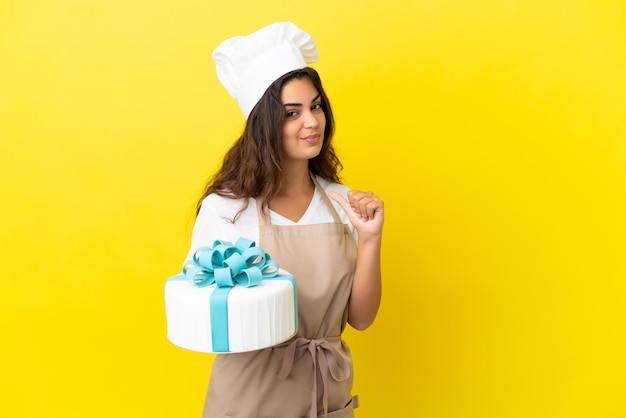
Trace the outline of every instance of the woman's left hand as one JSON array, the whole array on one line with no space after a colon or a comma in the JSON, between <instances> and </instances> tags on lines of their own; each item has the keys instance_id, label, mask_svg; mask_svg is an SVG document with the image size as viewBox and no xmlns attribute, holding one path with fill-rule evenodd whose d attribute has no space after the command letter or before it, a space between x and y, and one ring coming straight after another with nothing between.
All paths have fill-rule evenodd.
<instances>
[{"instance_id":1,"label":"woman's left hand","mask_svg":"<svg viewBox=\"0 0 626 418\"><path fill-rule=\"evenodd\" d=\"M370 234L374 235L381 234L384 220L384 205L383 201L371 192L352 190L347 193L348 200L344 199L339 193L333 192L329 192L329 196L340 205L359 234Z\"/></svg>"}]
</instances>

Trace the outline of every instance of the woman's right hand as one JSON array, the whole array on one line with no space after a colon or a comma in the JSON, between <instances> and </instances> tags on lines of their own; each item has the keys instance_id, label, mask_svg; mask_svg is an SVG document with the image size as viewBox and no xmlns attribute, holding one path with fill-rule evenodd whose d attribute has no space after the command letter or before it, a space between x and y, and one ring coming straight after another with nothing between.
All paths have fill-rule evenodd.
<instances>
[{"instance_id":1,"label":"woman's right hand","mask_svg":"<svg viewBox=\"0 0 626 418\"><path fill-rule=\"evenodd\" d=\"M359 234L360 238L363 235L381 235L384 221L384 204L382 200L372 192L368 192L355 190L350 190L347 195L347 200L337 192L329 192L329 196L340 205Z\"/></svg>"}]
</instances>

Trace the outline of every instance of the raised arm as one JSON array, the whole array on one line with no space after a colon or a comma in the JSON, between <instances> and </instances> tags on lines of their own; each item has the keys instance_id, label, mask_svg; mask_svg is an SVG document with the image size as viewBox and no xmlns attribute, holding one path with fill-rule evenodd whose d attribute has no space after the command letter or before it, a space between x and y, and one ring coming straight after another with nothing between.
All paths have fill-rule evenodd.
<instances>
[{"instance_id":1,"label":"raised arm","mask_svg":"<svg viewBox=\"0 0 626 418\"><path fill-rule=\"evenodd\" d=\"M384 218L383 210L385 205L373 192L353 191L348 192L347 202L339 193L330 192L329 196L334 200L339 203L358 233L358 245L356 265L353 285L349 302L348 321L350 325L359 330L363 330L369 327L374 321L380 305L382 289L381 278L381 255L382 233Z\"/></svg>"}]
</instances>

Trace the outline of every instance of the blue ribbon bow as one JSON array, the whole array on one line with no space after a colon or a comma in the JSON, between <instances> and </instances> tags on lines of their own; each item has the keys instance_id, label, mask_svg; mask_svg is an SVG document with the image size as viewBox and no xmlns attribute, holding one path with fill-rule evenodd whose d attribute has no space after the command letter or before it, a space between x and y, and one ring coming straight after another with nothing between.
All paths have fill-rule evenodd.
<instances>
[{"instance_id":1,"label":"blue ribbon bow","mask_svg":"<svg viewBox=\"0 0 626 418\"><path fill-rule=\"evenodd\" d=\"M236 284L245 287L255 286L260 284L264 278L275 277L278 273L278 263L260 248L255 246L255 242L242 237L236 241L235 246L229 242L219 240L215 241L212 248L206 246L200 247L195 251L192 260L186 261L183 267L183 273L188 281L199 287L205 287L214 283L219 287L232 287Z\"/></svg>"},{"instance_id":2,"label":"blue ribbon bow","mask_svg":"<svg viewBox=\"0 0 626 418\"><path fill-rule=\"evenodd\" d=\"M229 352L228 325L228 294L235 285L250 287L260 285L263 279L286 279L291 281L294 289L294 302L296 298L295 281L290 275L278 275L278 263L271 259L270 255L260 248L255 246L255 242L242 237L237 239L235 245L229 242L219 240L215 241L212 248L206 246L200 247L195 251L191 260L187 260L183 265L182 272L186 280L198 287L205 287L215 283L216 287L210 297L210 305L212 344L213 352ZM297 308L295 325L297 330Z\"/></svg>"}]
</instances>

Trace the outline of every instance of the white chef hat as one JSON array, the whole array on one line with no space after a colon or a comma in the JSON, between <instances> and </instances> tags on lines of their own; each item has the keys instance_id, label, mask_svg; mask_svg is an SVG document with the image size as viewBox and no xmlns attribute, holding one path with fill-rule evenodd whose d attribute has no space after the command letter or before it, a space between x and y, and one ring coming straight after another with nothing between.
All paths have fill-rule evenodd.
<instances>
[{"instance_id":1,"label":"white chef hat","mask_svg":"<svg viewBox=\"0 0 626 418\"><path fill-rule=\"evenodd\" d=\"M315 42L309 34L303 31L291 22L277 22L269 25L247 36L237 36L223 41L213 52L218 78L232 97L236 99L246 119L267 88L279 77L293 70L306 67L307 63L316 62L318 58L317 48Z\"/></svg>"}]
</instances>

